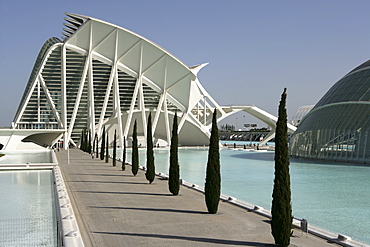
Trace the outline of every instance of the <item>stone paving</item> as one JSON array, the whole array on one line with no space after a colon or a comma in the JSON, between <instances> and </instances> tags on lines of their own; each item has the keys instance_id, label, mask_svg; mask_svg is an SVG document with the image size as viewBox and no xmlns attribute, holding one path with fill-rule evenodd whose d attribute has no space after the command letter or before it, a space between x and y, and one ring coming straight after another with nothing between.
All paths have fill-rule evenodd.
<instances>
[{"instance_id":1,"label":"stone paving","mask_svg":"<svg viewBox=\"0 0 370 247\"><path fill-rule=\"evenodd\" d=\"M268 219L262 216L226 202L220 201L218 213L213 215L207 213L203 194L190 188L181 186L179 196L172 196L168 189L168 182L157 177L152 184L148 184L143 171L139 170L137 175L133 176L131 172L131 166L127 166L125 171L121 171L121 163L117 162L116 167L99 159L92 159L90 155L76 149L70 149L70 164L67 164L67 151L62 150L56 153L59 164L78 222L85 246L178 246L275 246ZM291 242L291 246L305 246L309 247L336 246L332 243L309 234L308 235L295 228Z\"/></svg>"}]
</instances>

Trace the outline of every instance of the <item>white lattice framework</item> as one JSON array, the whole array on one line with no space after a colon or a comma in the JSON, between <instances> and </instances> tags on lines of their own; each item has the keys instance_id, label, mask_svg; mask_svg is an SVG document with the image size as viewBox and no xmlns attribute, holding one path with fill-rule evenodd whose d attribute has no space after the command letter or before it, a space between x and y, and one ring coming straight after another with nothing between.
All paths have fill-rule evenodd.
<instances>
[{"instance_id":1,"label":"white lattice framework","mask_svg":"<svg viewBox=\"0 0 370 247\"><path fill-rule=\"evenodd\" d=\"M208 145L212 112L217 109L218 121L238 111L246 111L270 125L274 131L277 118L253 106L231 107L222 107L204 90L197 77L198 71L207 64L190 67L187 66L171 54L149 40L121 27L89 17L73 14L67 14L64 42L54 38L45 44L36 63L13 123L13 129L56 129L63 130L63 140L76 146L82 129L90 129L93 137L96 132L99 138L104 125L111 134L117 129L119 146L123 146L123 136L130 137L134 120L138 121L138 134L146 138L147 120L150 111L153 119L153 138L170 143L171 130L174 113L177 111L179 127L179 141L181 145ZM295 131L291 125L289 130Z\"/></svg>"}]
</instances>

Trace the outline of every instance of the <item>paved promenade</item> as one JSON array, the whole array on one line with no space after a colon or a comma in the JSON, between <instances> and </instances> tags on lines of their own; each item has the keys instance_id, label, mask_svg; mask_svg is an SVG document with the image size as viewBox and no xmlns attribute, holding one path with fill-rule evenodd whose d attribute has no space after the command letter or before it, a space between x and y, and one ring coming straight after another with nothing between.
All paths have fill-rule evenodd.
<instances>
[{"instance_id":1,"label":"paved promenade","mask_svg":"<svg viewBox=\"0 0 370 247\"><path fill-rule=\"evenodd\" d=\"M207 213L203 194L192 189L182 186L178 196L172 196L168 190L167 181L156 178L152 184L148 184L143 171L139 170L138 174L134 177L131 172L131 166L126 166L126 171L122 171L120 161L117 167L113 167L111 163L105 163L99 159L91 159L91 156L77 149L70 149L70 164L67 164L67 151L56 152L58 161L73 205L85 246L109 247L126 246L274 246L269 223L267 218L225 202L220 202L218 214L212 215ZM336 246L316 237L304 234L296 228L291 239L291 246L307 246L311 247Z\"/></svg>"}]
</instances>

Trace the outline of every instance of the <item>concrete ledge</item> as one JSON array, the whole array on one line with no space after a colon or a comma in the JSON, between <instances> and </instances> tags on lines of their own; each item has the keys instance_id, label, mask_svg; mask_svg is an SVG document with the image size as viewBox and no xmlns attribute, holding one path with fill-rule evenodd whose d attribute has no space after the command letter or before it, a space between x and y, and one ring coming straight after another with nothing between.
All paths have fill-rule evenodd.
<instances>
[{"instance_id":1,"label":"concrete ledge","mask_svg":"<svg viewBox=\"0 0 370 247\"><path fill-rule=\"evenodd\" d=\"M58 228L61 230L58 233L58 239L62 239L63 246L68 247L80 246L83 247L84 245L78 226L73 209L64 182L63 177L60 171L59 166L55 166L53 170L55 186L54 185L54 190L56 202L56 212L58 219Z\"/></svg>"}]
</instances>

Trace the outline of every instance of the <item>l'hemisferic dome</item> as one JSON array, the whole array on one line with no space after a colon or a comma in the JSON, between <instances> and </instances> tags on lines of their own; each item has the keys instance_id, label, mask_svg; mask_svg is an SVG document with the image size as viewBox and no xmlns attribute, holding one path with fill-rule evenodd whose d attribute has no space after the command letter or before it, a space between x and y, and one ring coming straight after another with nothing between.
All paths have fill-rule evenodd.
<instances>
[{"instance_id":1,"label":"l'hemisferic dome","mask_svg":"<svg viewBox=\"0 0 370 247\"><path fill-rule=\"evenodd\" d=\"M370 163L370 60L354 69L333 85L309 113L304 117L290 141L291 153L292 157L297 157L355 163Z\"/></svg>"}]
</instances>

